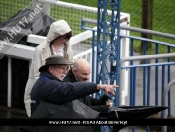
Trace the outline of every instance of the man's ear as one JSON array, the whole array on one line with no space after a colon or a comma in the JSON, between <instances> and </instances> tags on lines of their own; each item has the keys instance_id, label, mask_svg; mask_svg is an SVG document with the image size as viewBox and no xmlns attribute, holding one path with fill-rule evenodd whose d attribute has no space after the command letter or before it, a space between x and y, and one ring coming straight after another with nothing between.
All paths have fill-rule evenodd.
<instances>
[{"instance_id":1,"label":"man's ear","mask_svg":"<svg viewBox=\"0 0 175 132\"><path fill-rule=\"evenodd\" d=\"M49 65L48 70L50 73L53 73L53 68L54 67L50 66Z\"/></svg>"},{"instance_id":2,"label":"man's ear","mask_svg":"<svg viewBox=\"0 0 175 132\"><path fill-rule=\"evenodd\" d=\"M76 69L72 69L73 74L75 75L77 71Z\"/></svg>"}]
</instances>

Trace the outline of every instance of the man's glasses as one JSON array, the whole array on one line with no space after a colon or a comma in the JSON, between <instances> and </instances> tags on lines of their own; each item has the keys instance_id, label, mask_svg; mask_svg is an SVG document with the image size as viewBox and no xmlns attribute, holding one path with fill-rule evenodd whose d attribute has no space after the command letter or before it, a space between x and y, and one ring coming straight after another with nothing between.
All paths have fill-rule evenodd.
<instances>
[{"instance_id":1,"label":"man's glasses","mask_svg":"<svg viewBox=\"0 0 175 132\"><path fill-rule=\"evenodd\" d=\"M67 71L68 69L68 67L65 68L65 67L58 65L53 66L56 68L62 69L61 70Z\"/></svg>"}]
</instances>

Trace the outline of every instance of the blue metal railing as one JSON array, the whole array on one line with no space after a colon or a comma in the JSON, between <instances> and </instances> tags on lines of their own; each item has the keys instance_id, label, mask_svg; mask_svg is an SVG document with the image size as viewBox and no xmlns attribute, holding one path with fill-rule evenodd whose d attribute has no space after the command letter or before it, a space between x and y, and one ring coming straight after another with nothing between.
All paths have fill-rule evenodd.
<instances>
[{"instance_id":1,"label":"blue metal railing","mask_svg":"<svg viewBox=\"0 0 175 132\"><path fill-rule=\"evenodd\" d=\"M134 40L139 40L144 42L143 51L143 55L146 55L146 42L150 42L153 44L155 44L155 54L158 54L158 50L160 45L163 45L167 47L167 53L170 53L170 49L173 48L175 49L175 45L167 43L154 40L152 40L144 38L137 37L133 36L121 35L121 37L126 37L131 39L130 47L130 56L134 56L134 49L133 51L134 44ZM143 70L143 105L149 105L150 99L150 85L151 67L154 66L153 64L150 64L149 66L148 64L146 68L144 65ZM172 63L170 63L171 59L169 58L168 57L166 64L167 62L167 80L165 83L165 64L162 64L162 82L161 80L162 86L162 93L163 95L163 91L166 83L167 84L172 79L170 76L170 70ZM130 88L132 92L130 92L130 105L134 105L135 103L135 99L131 95L135 93L135 89L132 89L135 87L135 83L133 79L135 79L136 73L136 67L132 67L130 71L130 79L131 77L130 84L132 84L130 87ZM155 104L157 107L159 99L158 92L159 92L158 85L159 82L158 79L160 73L158 71L158 66L160 66L157 59L155 59L155 63L156 63L159 65L155 65L155 99ZM169 90L168 97L168 103L169 107L168 112L168 116L172 115L171 114L171 93ZM133 61L130 61L130 65L133 65ZM148 91L146 91L146 80L147 80L147 89ZM143 64L146 64L146 60L145 61L144 59ZM147 79L146 78L146 70L148 75L147 78ZM146 92L147 92L147 102L146 99Z\"/></svg>"},{"instance_id":2,"label":"blue metal railing","mask_svg":"<svg viewBox=\"0 0 175 132\"><path fill-rule=\"evenodd\" d=\"M133 56L134 58L134 52L133 48L135 43L133 42L136 40L140 40L140 42L143 41L143 56L142 60L144 60L143 63L143 64L136 65L134 64L132 59L128 60L130 61L130 65L128 66L121 67L121 69L130 69L130 105L132 106L137 105L136 102L136 95L137 87L136 89L137 79L137 70L138 68L142 68L143 70L142 78L143 94L143 104L141 105L151 105L150 102L151 101L150 94L152 92L151 89L151 75L154 74L150 71L154 68L152 67L155 67L155 104L156 106L160 105L164 90L166 84L170 82L171 79L172 81L171 74L170 69L172 65L175 65L175 62L171 62L171 60L169 56L166 62L165 60L164 63L160 63L158 58L155 57L154 59L155 59L154 63L147 64L146 61L147 57L146 56L146 46L147 42L152 42L150 43L155 44L155 54L158 54L158 49L160 45L165 45L163 46L167 47L167 55L170 54L170 49L174 48L175 50L175 45L154 40L153 40L142 38L131 36L122 35L120 36L130 38L130 54L131 58ZM169 108L168 109L168 116L171 116L171 92L169 89L168 96L168 104ZM146 129L147 132L151 131L150 130L149 126L147 126ZM135 126L133 126L132 129L133 132L135 131ZM159 87L158 83L161 83L161 89ZM159 95L160 89L161 91L161 96L159 96ZM161 74L159 68L159 67L161 67ZM161 82L159 80L160 76L161 78ZM174 56L175 58L175 53ZM167 68L167 72L166 70Z\"/></svg>"},{"instance_id":3,"label":"blue metal railing","mask_svg":"<svg viewBox=\"0 0 175 132\"><path fill-rule=\"evenodd\" d=\"M135 41L140 41L140 43L143 42L143 58L140 60L144 60L142 65L136 65L134 64L134 60L130 59L130 66L125 66L120 68L123 69L129 69L130 71L130 79L129 81L130 85L129 90L130 88L130 104L131 106L138 105L136 102L137 80L138 68L142 67L143 68L142 75L143 97L143 104L141 105L153 105L149 102L152 102L151 97L152 90L151 83L153 83L153 81L151 81L151 77L154 73L155 75L155 79L154 83L155 83L154 89L155 93L155 97L154 101L156 106L160 105L160 101L162 97L165 85L170 82L171 78L171 74L170 70L172 65L175 65L175 62L171 62L170 56L171 57L175 57L175 54L170 54L171 49L175 49L175 45L155 40L148 39L139 37L131 36L120 34L121 39L122 38L129 38L130 40L130 55L131 57L135 57L134 53L134 49ZM155 45L155 54L157 54L157 55L154 59L154 63L147 64L146 59L150 59L149 58L147 54L146 46L148 42L152 43L152 45ZM159 51L160 45L167 47L167 51L164 57L168 55L167 60L163 63L159 60L163 58L157 57L160 56ZM146 29L146 33L156 35L173 39L175 39L174 35L167 34L149 30L147 30ZM168 94L168 105L169 107L168 112L168 116L171 116L171 91L169 91ZM134 31L144 33L145 30L131 27L129 27L121 26L122 29L130 30L130 28ZM96 21L87 19L82 19L82 21L85 21L96 24ZM96 30L86 27L82 26L83 29L90 30L93 32L97 31ZM149 126L147 126L145 131L149 132L150 130ZM132 129L133 132L135 131L135 126L133 126ZM160 89L161 91L161 95L159 98ZM153 67L155 72L153 72L152 73ZM161 66L161 73L159 69ZM159 79L161 76L161 82ZM161 87L158 86L161 84ZM121 95L121 91L120 89L120 93ZM125 58L120 58L123 59Z\"/></svg>"}]
</instances>

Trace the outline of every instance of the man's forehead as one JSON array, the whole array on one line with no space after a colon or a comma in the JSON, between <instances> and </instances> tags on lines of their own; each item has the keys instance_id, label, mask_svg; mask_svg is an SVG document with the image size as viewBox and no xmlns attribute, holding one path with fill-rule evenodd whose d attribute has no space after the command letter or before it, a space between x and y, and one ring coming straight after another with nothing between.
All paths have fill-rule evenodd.
<instances>
[{"instance_id":1,"label":"man's forehead","mask_svg":"<svg viewBox=\"0 0 175 132\"><path fill-rule=\"evenodd\" d=\"M83 69L78 70L79 72L84 73L91 73L91 69L89 68L81 68Z\"/></svg>"}]
</instances>

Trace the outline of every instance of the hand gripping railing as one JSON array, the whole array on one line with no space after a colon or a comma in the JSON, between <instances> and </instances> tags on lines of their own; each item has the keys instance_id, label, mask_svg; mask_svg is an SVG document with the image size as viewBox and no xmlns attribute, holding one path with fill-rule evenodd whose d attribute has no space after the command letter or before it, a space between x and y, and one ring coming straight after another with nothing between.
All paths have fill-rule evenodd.
<instances>
[{"instance_id":1,"label":"hand gripping railing","mask_svg":"<svg viewBox=\"0 0 175 132\"><path fill-rule=\"evenodd\" d=\"M163 93L162 102L162 106L167 106L167 98L168 92L172 85L175 84L175 79L174 79L167 84ZM166 119L167 117L167 110L163 110L165 111L162 111L162 119ZM162 132L167 132L167 126L162 126L161 129Z\"/></svg>"}]
</instances>

